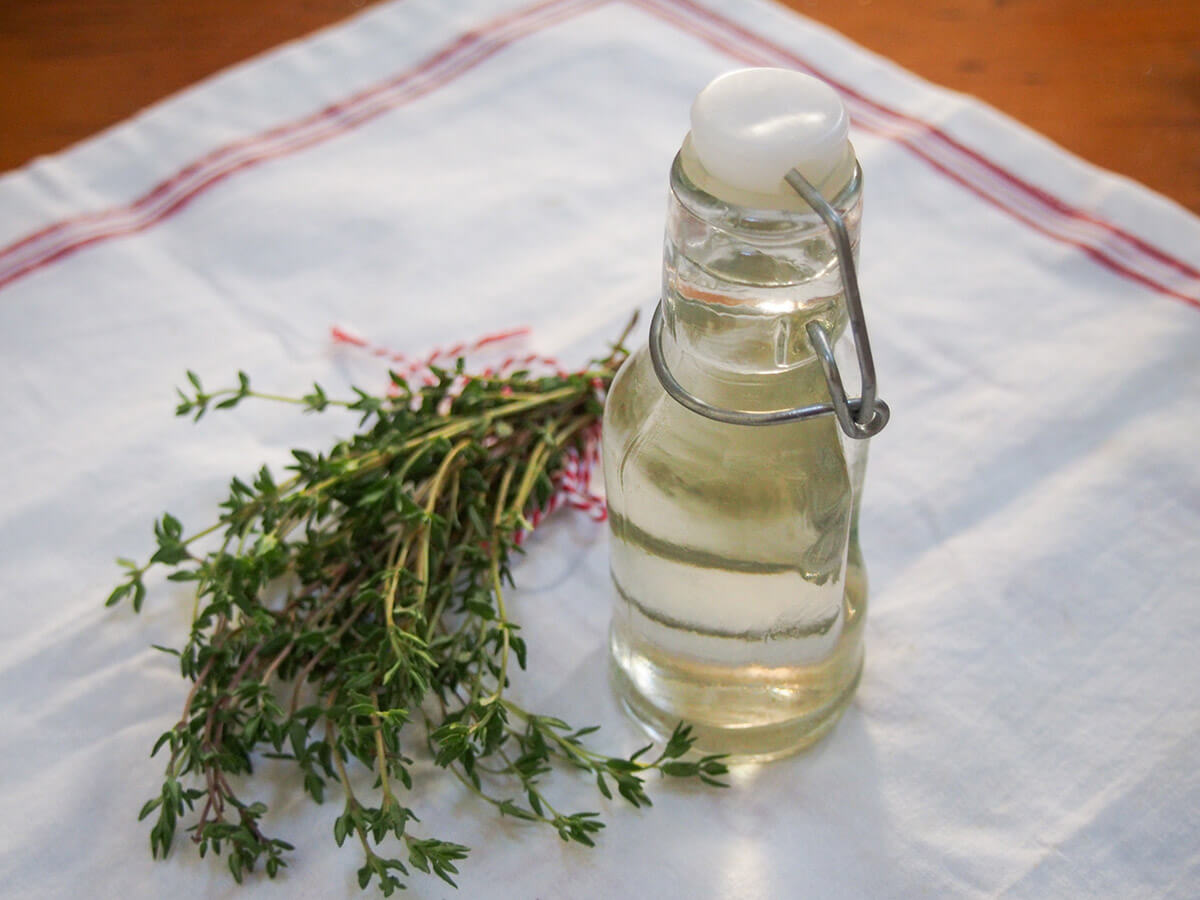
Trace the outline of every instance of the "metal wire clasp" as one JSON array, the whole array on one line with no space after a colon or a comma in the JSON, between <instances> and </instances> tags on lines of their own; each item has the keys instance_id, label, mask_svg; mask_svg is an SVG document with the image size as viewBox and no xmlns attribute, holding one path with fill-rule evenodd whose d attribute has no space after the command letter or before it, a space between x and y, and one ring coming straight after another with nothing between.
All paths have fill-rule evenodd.
<instances>
[{"instance_id":1,"label":"metal wire clasp","mask_svg":"<svg viewBox=\"0 0 1200 900\"><path fill-rule=\"evenodd\" d=\"M886 403L877 397L876 375L861 300L850 238L842 217L795 168L785 174L785 180L817 213L830 229L837 253L850 326L854 339L861 380L861 397L848 399L827 330L818 322L810 322L806 329L812 346L820 360L832 402L765 412L734 410L713 406L686 390L675 378L665 362L662 344L663 316L661 298L650 323L649 350L654 370L662 386L671 397L692 412L726 424L756 426L780 424L834 413L844 433L854 439L866 439L880 432L890 419L890 410Z\"/></svg>"}]
</instances>

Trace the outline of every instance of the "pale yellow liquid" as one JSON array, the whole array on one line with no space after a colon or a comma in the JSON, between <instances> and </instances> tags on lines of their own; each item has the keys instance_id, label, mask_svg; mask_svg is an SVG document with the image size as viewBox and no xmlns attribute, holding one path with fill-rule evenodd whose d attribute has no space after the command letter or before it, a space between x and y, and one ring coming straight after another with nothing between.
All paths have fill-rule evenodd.
<instances>
[{"instance_id":1,"label":"pale yellow liquid","mask_svg":"<svg viewBox=\"0 0 1200 900\"><path fill-rule=\"evenodd\" d=\"M775 427L728 426L688 412L664 393L643 350L629 360L615 381L606 404L604 432L605 469L611 525L611 562L615 596L611 641L614 681L623 703L654 735L665 736L681 720L693 725L700 750L755 759L773 758L811 744L831 728L852 696L861 669L866 580L856 537L856 502L866 447L845 446L832 416ZM679 357L672 366L678 377L707 400L734 409L783 409L828 396L816 360L768 372L710 370ZM781 341L797 357L810 312L787 317ZM719 316L710 315L703 328L720 330Z\"/></svg>"}]
</instances>

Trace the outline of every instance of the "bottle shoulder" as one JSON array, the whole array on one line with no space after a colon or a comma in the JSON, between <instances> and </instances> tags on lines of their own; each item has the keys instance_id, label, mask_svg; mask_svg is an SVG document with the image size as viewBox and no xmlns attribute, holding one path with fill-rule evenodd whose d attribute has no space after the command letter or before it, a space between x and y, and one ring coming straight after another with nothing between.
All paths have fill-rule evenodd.
<instances>
[{"instance_id":1,"label":"bottle shoulder","mask_svg":"<svg viewBox=\"0 0 1200 900\"><path fill-rule=\"evenodd\" d=\"M649 361L648 349L644 345L632 352L622 365L614 378L607 395L604 412L604 433L615 437L633 429L639 421L644 420L649 407L653 401L652 394L655 388L661 393L661 388L653 374Z\"/></svg>"},{"instance_id":2,"label":"bottle shoulder","mask_svg":"<svg viewBox=\"0 0 1200 900\"><path fill-rule=\"evenodd\" d=\"M853 497L838 427L832 417L760 428L725 424L694 414L669 397L658 381L646 350L632 355L612 384L606 405L603 439L604 473L611 522L617 536L638 533L670 546L689 547L705 559L730 556L730 541L741 547L733 557L800 565L813 579L827 577L840 568Z\"/></svg>"},{"instance_id":3,"label":"bottle shoulder","mask_svg":"<svg viewBox=\"0 0 1200 900\"><path fill-rule=\"evenodd\" d=\"M689 460L713 475L738 470L759 472L757 479L814 479L837 483L846 479L846 461L834 417L760 428L724 424L704 418L683 408L666 394L654 371L647 347L641 347L630 356L614 380L607 399L604 416L604 441L608 460L623 469L633 458L651 456L665 464ZM717 398L738 407L747 405L744 398L735 391ZM802 402L812 402L802 395Z\"/></svg>"}]
</instances>

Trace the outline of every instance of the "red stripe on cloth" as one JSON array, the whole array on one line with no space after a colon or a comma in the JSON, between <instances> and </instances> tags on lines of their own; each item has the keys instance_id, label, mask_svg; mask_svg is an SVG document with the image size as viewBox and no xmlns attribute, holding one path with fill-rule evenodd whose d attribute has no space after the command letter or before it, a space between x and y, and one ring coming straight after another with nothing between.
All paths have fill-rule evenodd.
<instances>
[{"instance_id":1,"label":"red stripe on cloth","mask_svg":"<svg viewBox=\"0 0 1200 900\"><path fill-rule=\"evenodd\" d=\"M518 40L602 4L609 0L543 0L462 34L415 67L308 116L214 150L168 178L132 203L55 222L0 250L0 287L92 244L143 231L181 210L196 196L238 172L293 153L352 130L374 118L444 86ZM887 107L822 72L786 48L691 0L626 0L636 6L697 37L731 57L750 64L786 64L823 78L845 96L858 125L905 147L938 171L994 206L1046 236L1078 248L1096 262L1155 291L1200 308L1200 298L1181 291L1145 270L1160 266L1200 283L1200 270L1119 227L1071 205L1023 179L929 123ZM1099 239L1086 239L1079 234L1088 228L1100 231Z\"/></svg>"},{"instance_id":2,"label":"red stripe on cloth","mask_svg":"<svg viewBox=\"0 0 1200 900\"><path fill-rule=\"evenodd\" d=\"M237 172L298 151L347 132L392 109L408 103L456 79L520 39L608 0L547 0L493 20L478 29L463 34L424 61L397 76L303 118L221 147L182 169L131 203L56 222L0 250L0 289L19 278L92 244L145 230L179 211L198 195Z\"/></svg>"},{"instance_id":3,"label":"red stripe on cloth","mask_svg":"<svg viewBox=\"0 0 1200 900\"><path fill-rule=\"evenodd\" d=\"M1018 177L933 125L880 104L824 73L791 51L690 0L628 0L661 19L688 32L735 59L753 65L784 65L804 70L826 81L846 98L856 125L903 146L938 171L994 206L1042 234L1082 250L1092 261L1156 291L1200 309L1200 297L1185 293L1135 267L1138 254L1200 283L1200 271L1115 225L1072 206ZM1068 233L1072 226L1085 225L1102 230L1104 240L1120 242L1116 247L1085 240ZM971 177L977 167L1003 187L989 190L978 176ZM936 146L923 146L921 138L925 138ZM887 126L900 126L901 134ZM1057 218L1060 230L1052 227Z\"/></svg>"},{"instance_id":4,"label":"red stripe on cloth","mask_svg":"<svg viewBox=\"0 0 1200 900\"><path fill-rule=\"evenodd\" d=\"M714 11L690 0L657 0L682 8L724 30L733 33L772 52L780 55L821 78L839 91L887 116L915 126L987 168L1022 192L1028 193L1056 211L1098 226L1119 236L1150 256L1192 278L1200 278L1200 269L1170 255L1139 237L1085 211L1070 205L987 158L978 151L962 143L934 125L885 106L815 68L796 54ZM652 0L629 0L645 7L654 5Z\"/></svg>"},{"instance_id":5,"label":"red stripe on cloth","mask_svg":"<svg viewBox=\"0 0 1200 900\"><path fill-rule=\"evenodd\" d=\"M312 125L337 116L359 103L413 78L432 68L475 40L476 34L468 33L459 37L453 44L430 57L414 68L388 81L375 86L302 118L220 147L194 161L154 187L147 193L128 205L81 215L49 225L4 249L5 256L47 236L61 232L69 227L104 222L112 217L114 213L131 213L151 205L192 177L222 166L230 159L245 151L253 151L265 143L299 133Z\"/></svg>"}]
</instances>

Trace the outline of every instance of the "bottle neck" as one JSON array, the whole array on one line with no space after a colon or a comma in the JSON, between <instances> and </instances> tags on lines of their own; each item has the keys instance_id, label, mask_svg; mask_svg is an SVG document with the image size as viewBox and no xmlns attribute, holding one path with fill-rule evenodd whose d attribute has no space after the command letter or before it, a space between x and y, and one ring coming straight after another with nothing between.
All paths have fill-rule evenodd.
<instances>
[{"instance_id":1,"label":"bottle neck","mask_svg":"<svg viewBox=\"0 0 1200 900\"><path fill-rule=\"evenodd\" d=\"M811 307L779 313L733 306L714 298L698 299L672 292L664 298L663 354L674 375L685 389L715 406L750 411L767 411L829 400L823 375L806 330L809 322L820 322L833 336L845 331L845 311L837 296Z\"/></svg>"},{"instance_id":2,"label":"bottle neck","mask_svg":"<svg viewBox=\"0 0 1200 900\"><path fill-rule=\"evenodd\" d=\"M760 210L730 205L698 187L677 156L672 173L665 240L663 274L664 352L675 376L686 389L712 404L757 411L782 408L826 400L827 388L807 333L808 324L818 321L834 340L846 331L846 314L837 254L827 228L811 210ZM860 181L856 174L833 203L842 214L857 252L861 206Z\"/></svg>"}]
</instances>

